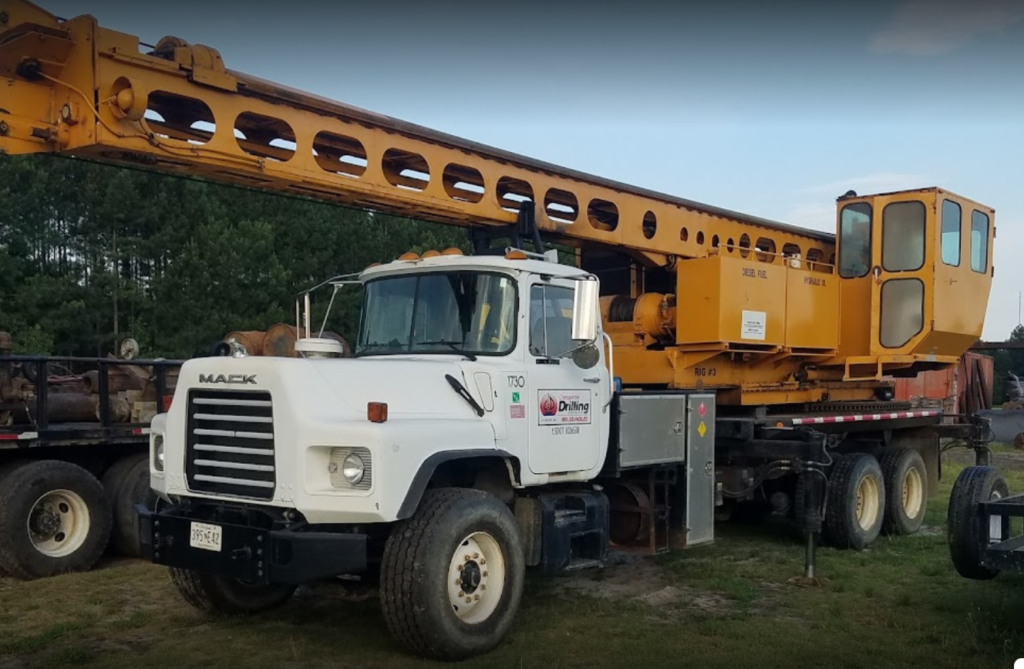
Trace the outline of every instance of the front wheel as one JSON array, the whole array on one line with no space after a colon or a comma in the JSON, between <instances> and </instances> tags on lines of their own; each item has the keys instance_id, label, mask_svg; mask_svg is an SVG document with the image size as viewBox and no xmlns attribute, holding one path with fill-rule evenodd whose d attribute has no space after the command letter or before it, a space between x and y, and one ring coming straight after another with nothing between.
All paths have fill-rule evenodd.
<instances>
[{"instance_id":1,"label":"front wheel","mask_svg":"<svg viewBox=\"0 0 1024 669\"><path fill-rule=\"evenodd\" d=\"M179 593L187 603L204 612L231 615L243 615L259 613L276 608L286 603L298 587L290 585L267 585L250 583L205 573L171 567L170 576Z\"/></svg>"},{"instance_id":2,"label":"front wheel","mask_svg":"<svg viewBox=\"0 0 1024 669\"><path fill-rule=\"evenodd\" d=\"M410 651L422 656L443 661L457 661L488 652L499 645L512 625L521 600L525 569L524 552L514 517L507 506L490 493L468 489L436 489L427 491L415 515L395 527L385 546L381 575L381 602L386 623L393 636Z\"/></svg>"}]
</instances>

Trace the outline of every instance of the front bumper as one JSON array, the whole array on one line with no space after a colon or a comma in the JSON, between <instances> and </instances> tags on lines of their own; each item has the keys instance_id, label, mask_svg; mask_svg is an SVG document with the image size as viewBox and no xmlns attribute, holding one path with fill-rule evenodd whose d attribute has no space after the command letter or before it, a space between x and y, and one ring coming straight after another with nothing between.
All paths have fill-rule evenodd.
<instances>
[{"instance_id":1,"label":"front bumper","mask_svg":"<svg viewBox=\"0 0 1024 669\"><path fill-rule=\"evenodd\" d=\"M163 512L155 512L137 504L141 553L143 558L160 565L208 573L229 578L264 584L300 584L316 580L364 572L367 567L367 536L362 534L284 530L273 530L238 524L223 523L192 517L186 509L173 508ZM220 528L219 550L193 547L191 543L192 527L196 522Z\"/></svg>"}]
</instances>

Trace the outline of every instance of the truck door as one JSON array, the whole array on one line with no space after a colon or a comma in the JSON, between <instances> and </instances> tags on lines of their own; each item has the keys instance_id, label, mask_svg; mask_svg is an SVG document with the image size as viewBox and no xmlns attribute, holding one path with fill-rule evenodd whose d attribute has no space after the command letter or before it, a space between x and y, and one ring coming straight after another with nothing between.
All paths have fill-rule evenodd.
<instances>
[{"instance_id":1,"label":"truck door","mask_svg":"<svg viewBox=\"0 0 1024 669\"><path fill-rule=\"evenodd\" d=\"M529 468L536 473L560 473L590 470L597 467L602 453L600 446L606 414L602 409L608 400L609 379L602 346L598 346L600 362L587 370L576 364L571 354L574 346L571 336L573 297L574 288L571 282L557 279L530 284L527 363L530 395L527 399L529 423Z\"/></svg>"}]
</instances>

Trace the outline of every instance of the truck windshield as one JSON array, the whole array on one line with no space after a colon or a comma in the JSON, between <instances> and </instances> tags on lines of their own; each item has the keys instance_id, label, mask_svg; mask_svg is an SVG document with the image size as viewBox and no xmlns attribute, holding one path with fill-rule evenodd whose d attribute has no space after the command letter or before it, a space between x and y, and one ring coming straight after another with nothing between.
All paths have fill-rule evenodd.
<instances>
[{"instance_id":1,"label":"truck windshield","mask_svg":"<svg viewBox=\"0 0 1024 669\"><path fill-rule=\"evenodd\" d=\"M454 351L475 355L505 355L515 347L517 289L515 281L509 276L494 273L460 271L424 273L372 280L365 287L361 325L355 356L413 353L450 354Z\"/></svg>"}]
</instances>

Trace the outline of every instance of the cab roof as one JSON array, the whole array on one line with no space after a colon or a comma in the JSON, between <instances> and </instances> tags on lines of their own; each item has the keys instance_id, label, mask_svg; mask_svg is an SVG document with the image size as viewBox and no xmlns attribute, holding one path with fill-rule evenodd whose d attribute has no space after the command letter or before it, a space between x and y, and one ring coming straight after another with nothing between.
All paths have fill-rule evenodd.
<instances>
[{"instance_id":1,"label":"cab roof","mask_svg":"<svg viewBox=\"0 0 1024 669\"><path fill-rule=\"evenodd\" d=\"M361 273L360 278L366 280L389 275L403 274L433 270L456 270L501 271L512 273L524 272L561 277L582 276L586 273L578 268L558 263L531 258L521 259L510 259L500 256L447 255L405 260L397 260L368 268Z\"/></svg>"}]
</instances>

